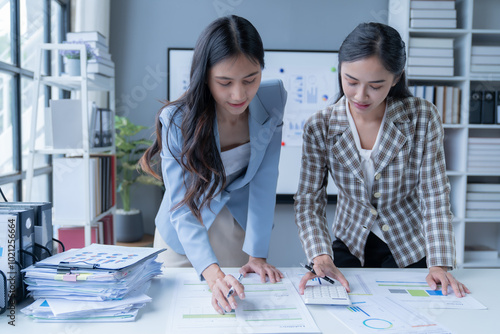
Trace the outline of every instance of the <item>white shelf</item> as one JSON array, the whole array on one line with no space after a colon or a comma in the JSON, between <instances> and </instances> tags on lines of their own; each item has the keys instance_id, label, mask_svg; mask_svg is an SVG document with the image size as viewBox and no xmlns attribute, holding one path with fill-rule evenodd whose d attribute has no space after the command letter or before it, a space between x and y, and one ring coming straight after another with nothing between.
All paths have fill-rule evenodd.
<instances>
[{"instance_id":1,"label":"white shelf","mask_svg":"<svg viewBox=\"0 0 500 334\"><path fill-rule=\"evenodd\" d=\"M413 33L418 34L438 34L442 37L452 37L463 36L470 32L470 30L466 29L458 29L446 28L438 29L416 28L409 28L409 32L413 34Z\"/></svg>"},{"instance_id":2,"label":"white shelf","mask_svg":"<svg viewBox=\"0 0 500 334\"><path fill-rule=\"evenodd\" d=\"M449 38L454 39L455 76L451 77L421 76L412 76L408 77L410 84L442 86L457 86L462 89L461 116L460 124L443 124L445 131L445 148L448 167L454 170L447 170L451 185L450 200L455 217L454 221L457 252L457 264L464 267L500 267L500 259L487 261L479 260L464 260L465 244L473 241L500 250L500 217L488 218L465 218L467 183L482 182L500 183L500 173L477 173L468 171L468 139L475 136L494 137L500 137L500 125L478 124L468 124L470 91L475 89L500 91L500 73L474 73L470 71L472 45L485 45L500 46L500 25L493 13L500 13L500 1L468 0L455 1L455 6L457 11L458 29L426 29L410 28L410 0L389 0L389 8L398 8L398 12L389 10L389 24L398 30L406 44L408 53L408 42L410 37Z\"/></svg>"},{"instance_id":3,"label":"white shelf","mask_svg":"<svg viewBox=\"0 0 500 334\"><path fill-rule=\"evenodd\" d=\"M464 127L464 125L460 124L451 124L445 123L444 125L443 123L443 128L446 129L463 129Z\"/></svg>"},{"instance_id":4,"label":"white shelf","mask_svg":"<svg viewBox=\"0 0 500 334\"><path fill-rule=\"evenodd\" d=\"M467 124L467 127L470 129L489 129L500 130L500 125L496 124Z\"/></svg>"},{"instance_id":5,"label":"white shelf","mask_svg":"<svg viewBox=\"0 0 500 334\"><path fill-rule=\"evenodd\" d=\"M467 80L465 76L454 76L450 77L442 76L410 76L409 75L408 80L419 81L444 81L457 82L461 82Z\"/></svg>"},{"instance_id":6,"label":"white shelf","mask_svg":"<svg viewBox=\"0 0 500 334\"><path fill-rule=\"evenodd\" d=\"M102 80L98 80L86 79L82 76L63 76L59 77L51 76L40 76L40 83L48 86L52 86L60 88L66 90L81 90L83 80L87 80L88 88L89 91L107 91L110 89L110 85L114 82L114 78L106 78Z\"/></svg>"},{"instance_id":7,"label":"white shelf","mask_svg":"<svg viewBox=\"0 0 500 334\"><path fill-rule=\"evenodd\" d=\"M462 176L466 174L463 172L451 170L447 170L447 172L446 172L448 176Z\"/></svg>"},{"instance_id":8,"label":"white shelf","mask_svg":"<svg viewBox=\"0 0 500 334\"><path fill-rule=\"evenodd\" d=\"M471 172L467 172L466 175L469 176L487 176L496 177L500 177L500 173L485 173Z\"/></svg>"},{"instance_id":9,"label":"white shelf","mask_svg":"<svg viewBox=\"0 0 500 334\"><path fill-rule=\"evenodd\" d=\"M76 149L78 148L66 149L56 149L48 147L43 148L35 149L34 153L51 155L64 154L72 156L81 156L87 152L84 148ZM107 147L102 147L90 148L88 152L90 155L95 154L103 154L107 153L111 155L115 152L115 146L109 146Z\"/></svg>"},{"instance_id":10,"label":"white shelf","mask_svg":"<svg viewBox=\"0 0 500 334\"><path fill-rule=\"evenodd\" d=\"M500 73L498 74L485 74L471 73L470 76L470 80L473 81L500 81Z\"/></svg>"},{"instance_id":11,"label":"white shelf","mask_svg":"<svg viewBox=\"0 0 500 334\"><path fill-rule=\"evenodd\" d=\"M79 226L84 227L85 245L91 245L91 224L97 222L105 216L114 213L116 207L114 206L94 217L95 213L100 211L106 205L110 205L111 199L116 197L108 193L116 191L112 188L113 180L103 183L102 176L95 168L100 165L96 163L93 156L111 156L115 154L114 139L113 145L106 147L91 147L91 139L89 125L89 110L88 91L101 91L109 94L109 107L112 112L112 119L114 119L115 105L115 89L114 78L96 74L91 76L96 79L90 79L87 74L87 66L81 66L82 76L45 76L40 74L45 50L51 50L57 52L61 50L78 50L83 57L82 62L86 62L86 48L84 44L46 44L40 44L34 76L34 86L35 90L31 121L31 130L26 182L26 197L29 202L31 198L32 186L34 174L34 158L35 154L52 155L63 155L64 170L53 169L53 180L59 179L58 183L53 184L60 186L76 179L75 186L79 188L76 194L73 188L59 188L64 193L68 189L72 196L68 198L66 195L58 197L60 202L66 201L67 205L62 207L68 211L60 210L60 217L76 218L75 220L67 219L61 219L57 217L57 201L53 201L55 214L53 223L62 226ZM38 102L41 85L57 87L64 90L77 91L81 93L81 148L65 149L56 149L49 147L36 148L35 144L39 103ZM63 176L75 171L79 171L78 177L74 177L63 181ZM116 173L111 171L112 164L105 164L106 169L110 174L104 177L115 177ZM77 160L81 161L81 169L76 165L70 165ZM99 180L102 184L97 187L91 180ZM78 200L73 199L74 194L80 196ZM69 157L78 157L70 162ZM106 190L101 189L103 184L106 185ZM103 194L110 196L103 200ZM54 199L57 195L54 190Z\"/></svg>"},{"instance_id":12,"label":"white shelf","mask_svg":"<svg viewBox=\"0 0 500 334\"><path fill-rule=\"evenodd\" d=\"M498 218L465 218L464 220L465 222L474 223L500 223L500 217Z\"/></svg>"},{"instance_id":13,"label":"white shelf","mask_svg":"<svg viewBox=\"0 0 500 334\"><path fill-rule=\"evenodd\" d=\"M472 29L471 32L473 34L483 34L487 35L492 34L490 35L500 34L500 30L496 29Z\"/></svg>"}]
</instances>

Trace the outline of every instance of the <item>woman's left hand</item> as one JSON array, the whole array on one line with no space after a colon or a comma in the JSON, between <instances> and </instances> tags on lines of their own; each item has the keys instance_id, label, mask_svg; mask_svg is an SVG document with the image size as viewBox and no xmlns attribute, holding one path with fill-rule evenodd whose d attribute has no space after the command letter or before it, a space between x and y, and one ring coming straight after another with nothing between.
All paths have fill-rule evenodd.
<instances>
[{"instance_id":1,"label":"woman's left hand","mask_svg":"<svg viewBox=\"0 0 500 334\"><path fill-rule=\"evenodd\" d=\"M467 293L470 293L470 291L465 285L454 278L452 274L448 272L446 267L433 266L429 268L429 273L426 278L428 284L434 291L437 287L437 284L440 283L442 287L442 291L443 295L447 295L448 284L449 286L450 284L456 296L460 298L466 296Z\"/></svg>"},{"instance_id":2,"label":"woman's left hand","mask_svg":"<svg viewBox=\"0 0 500 334\"><path fill-rule=\"evenodd\" d=\"M240 270L241 274L245 275L253 272L259 274L263 283L266 281L266 276L269 277L269 282L274 283L279 282L284 276L277 268L267 263L265 258L257 258L250 256L248 263L243 266Z\"/></svg>"}]
</instances>

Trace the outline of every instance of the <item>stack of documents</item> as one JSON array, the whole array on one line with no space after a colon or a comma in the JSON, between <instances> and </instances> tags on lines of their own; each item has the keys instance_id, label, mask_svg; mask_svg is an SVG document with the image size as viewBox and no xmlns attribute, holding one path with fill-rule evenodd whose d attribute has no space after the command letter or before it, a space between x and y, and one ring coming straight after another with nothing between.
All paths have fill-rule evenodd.
<instances>
[{"instance_id":1,"label":"stack of documents","mask_svg":"<svg viewBox=\"0 0 500 334\"><path fill-rule=\"evenodd\" d=\"M138 310L151 300L146 294L152 278L161 273L161 263L155 261L156 256L164 249L138 248L94 244L82 249L73 249L56 255L39 262L23 270L30 294L36 301L20 311L37 321L52 322L79 321L83 322L92 321L133 321L137 314Z\"/></svg>"}]
</instances>

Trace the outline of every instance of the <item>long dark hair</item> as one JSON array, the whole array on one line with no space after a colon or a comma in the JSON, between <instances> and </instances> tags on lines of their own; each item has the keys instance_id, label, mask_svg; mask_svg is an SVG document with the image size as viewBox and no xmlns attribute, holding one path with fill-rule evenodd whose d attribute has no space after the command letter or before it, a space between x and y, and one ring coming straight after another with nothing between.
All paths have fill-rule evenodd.
<instances>
[{"instance_id":1,"label":"long dark hair","mask_svg":"<svg viewBox=\"0 0 500 334\"><path fill-rule=\"evenodd\" d=\"M394 28L384 24L371 22L372 23L361 23L345 38L339 50L339 72L338 76L340 92L337 101L338 102L344 94L341 77L341 67L343 62L353 62L373 56L377 56L380 60L385 69L392 73L395 77L399 79L395 86L390 89L388 96L398 98L402 98L412 96L408 88L404 68L405 68L406 58L405 44L400 35Z\"/></svg>"},{"instance_id":2,"label":"long dark hair","mask_svg":"<svg viewBox=\"0 0 500 334\"><path fill-rule=\"evenodd\" d=\"M195 217L202 223L201 209L205 206L209 207L212 198L221 192L225 184L226 180L223 164L217 148L213 125L216 117L215 102L210 92L207 82L209 71L212 67L221 61L242 55L264 68L264 50L261 38L254 26L247 19L232 15L214 20L201 34L195 46L190 75L190 84L185 94L175 101L164 106L172 104L176 107L166 131L170 131L172 126L179 126L173 122L179 112L182 116L180 127L183 138L182 150L177 160L183 168L186 193L182 201L176 204L172 209L186 204ZM152 160L155 155L161 152L162 148L161 134L162 126L159 119L161 109L156 118L156 138L153 144L145 153L140 162L142 169L160 179L161 179L153 169L154 164ZM169 144L167 134L167 146L172 154Z\"/></svg>"}]
</instances>

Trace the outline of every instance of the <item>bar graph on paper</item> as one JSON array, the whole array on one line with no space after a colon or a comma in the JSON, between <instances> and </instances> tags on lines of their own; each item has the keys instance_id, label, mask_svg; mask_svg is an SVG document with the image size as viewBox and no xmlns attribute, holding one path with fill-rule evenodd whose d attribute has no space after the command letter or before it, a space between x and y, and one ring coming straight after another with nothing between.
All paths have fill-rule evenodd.
<instances>
[{"instance_id":1,"label":"bar graph on paper","mask_svg":"<svg viewBox=\"0 0 500 334\"><path fill-rule=\"evenodd\" d=\"M211 292L205 282L201 282L194 277L177 283L176 294L173 299L172 309L175 310L169 316L167 327L177 333L190 333L194 331L203 329L203 333L222 333L233 332L236 327L241 332L264 333L300 333L304 332L319 333L319 329L290 281L286 278L281 282L273 284L260 282L260 275L251 274L243 279L242 283L245 288L245 300L237 298L238 308L221 316L214 310L211 304Z\"/></svg>"}]
</instances>

